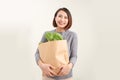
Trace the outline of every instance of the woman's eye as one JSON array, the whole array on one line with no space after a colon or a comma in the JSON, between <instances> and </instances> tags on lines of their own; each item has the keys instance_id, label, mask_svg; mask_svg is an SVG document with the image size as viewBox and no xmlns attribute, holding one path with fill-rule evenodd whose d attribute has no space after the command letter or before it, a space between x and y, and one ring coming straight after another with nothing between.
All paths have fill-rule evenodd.
<instances>
[{"instance_id":1,"label":"woman's eye","mask_svg":"<svg viewBox=\"0 0 120 80\"><path fill-rule=\"evenodd\" d=\"M68 17L67 16L59 15L57 16L60 18L68 19Z\"/></svg>"},{"instance_id":2,"label":"woman's eye","mask_svg":"<svg viewBox=\"0 0 120 80\"><path fill-rule=\"evenodd\" d=\"M62 17L62 15L57 16L60 17Z\"/></svg>"},{"instance_id":3,"label":"woman's eye","mask_svg":"<svg viewBox=\"0 0 120 80\"><path fill-rule=\"evenodd\" d=\"M63 18L68 19L67 15L66 17Z\"/></svg>"}]
</instances>

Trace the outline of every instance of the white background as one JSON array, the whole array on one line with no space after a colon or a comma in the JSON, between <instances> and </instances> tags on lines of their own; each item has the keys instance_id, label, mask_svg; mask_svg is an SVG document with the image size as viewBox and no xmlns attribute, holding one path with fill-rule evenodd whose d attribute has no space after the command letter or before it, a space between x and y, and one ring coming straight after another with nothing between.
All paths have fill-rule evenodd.
<instances>
[{"instance_id":1,"label":"white background","mask_svg":"<svg viewBox=\"0 0 120 80\"><path fill-rule=\"evenodd\" d=\"M119 60L120 38L119 36L120 32L120 20L119 1L105 0L96 1L90 0L32 0L1 0L0 3L0 80L41 80L41 71L35 62L35 60L34 55L39 42L41 39L42 35L45 31L54 29L52 25L52 23L53 17L55 12L58 8L65 7L69 9L72 15L73 19L73 24L71 29L69 30L75 31L78 35L78 57L76 65L75 63L73 74L74 80L119 80L118 78L120 74L120 68L119 70L120 64L119 65L120 58Z\"/></svg>"}]
</instances>

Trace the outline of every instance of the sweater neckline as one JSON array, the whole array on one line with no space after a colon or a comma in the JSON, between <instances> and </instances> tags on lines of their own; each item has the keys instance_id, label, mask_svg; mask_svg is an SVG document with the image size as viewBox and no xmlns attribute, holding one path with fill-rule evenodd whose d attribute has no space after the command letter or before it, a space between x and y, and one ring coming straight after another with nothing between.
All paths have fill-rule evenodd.
<instances>
[{"instance_id":1,"label":"sweater neckline","mask_svg":"<svg viewBox=\"0 0 120 80\"><path fill-rule=\"evenodd\" d=\"M67 30L63 32L57 32L55 28L54 31L55 32L62 34L64 34L69 30Z\"/></svg>"}]
</instances>

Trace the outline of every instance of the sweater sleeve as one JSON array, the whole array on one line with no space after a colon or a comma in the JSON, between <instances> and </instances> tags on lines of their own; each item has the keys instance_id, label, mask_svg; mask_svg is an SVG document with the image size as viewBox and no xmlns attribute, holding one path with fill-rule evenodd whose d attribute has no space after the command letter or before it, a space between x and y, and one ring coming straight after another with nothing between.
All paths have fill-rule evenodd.
<instances>
[{"instance_id":1,"label":"sweater sleeve","mask_svg":"<svg viewBox=\"0 0 120 80\"><path fill-rule=\"evenodd\" d=\"M40 55L39 57L40 51L39 53L38 47L35 53L35 60L38 65L38 60L40 59ZM45 33L44 33L40 42L46 42L47 40L45 37Z\"/></svg>"},{"instance_id":2,"label":"sweater sleeve","mask_svg":"<svg viewBox=\"0 0 120 80\"><path fill-rule=\"evenodd\" d=\"M73 67L77 59L77 52L78 42L77 35L78 34L74 33L73 36L71 43L70 49L71 48L70 61L73 65Z\"/></svg>"}]
</instances>

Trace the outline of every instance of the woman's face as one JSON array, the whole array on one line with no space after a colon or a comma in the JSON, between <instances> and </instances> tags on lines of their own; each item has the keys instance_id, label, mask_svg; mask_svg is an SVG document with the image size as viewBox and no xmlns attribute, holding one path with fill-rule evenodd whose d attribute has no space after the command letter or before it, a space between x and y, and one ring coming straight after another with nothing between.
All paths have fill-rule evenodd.
<instances>
[{"instance_id":1,"label":"woman's face","mask_svg":"<svg viewBox=\"0 0 120 80\"><path fill-rule=\"evenodd\" d=\"M60 10L57 14L56 18L55 16L55 22L56 20L57 27L62 28L64 28L68 23L68 17L66 13L64 11Z\"/></svg>"}]
</instances>

